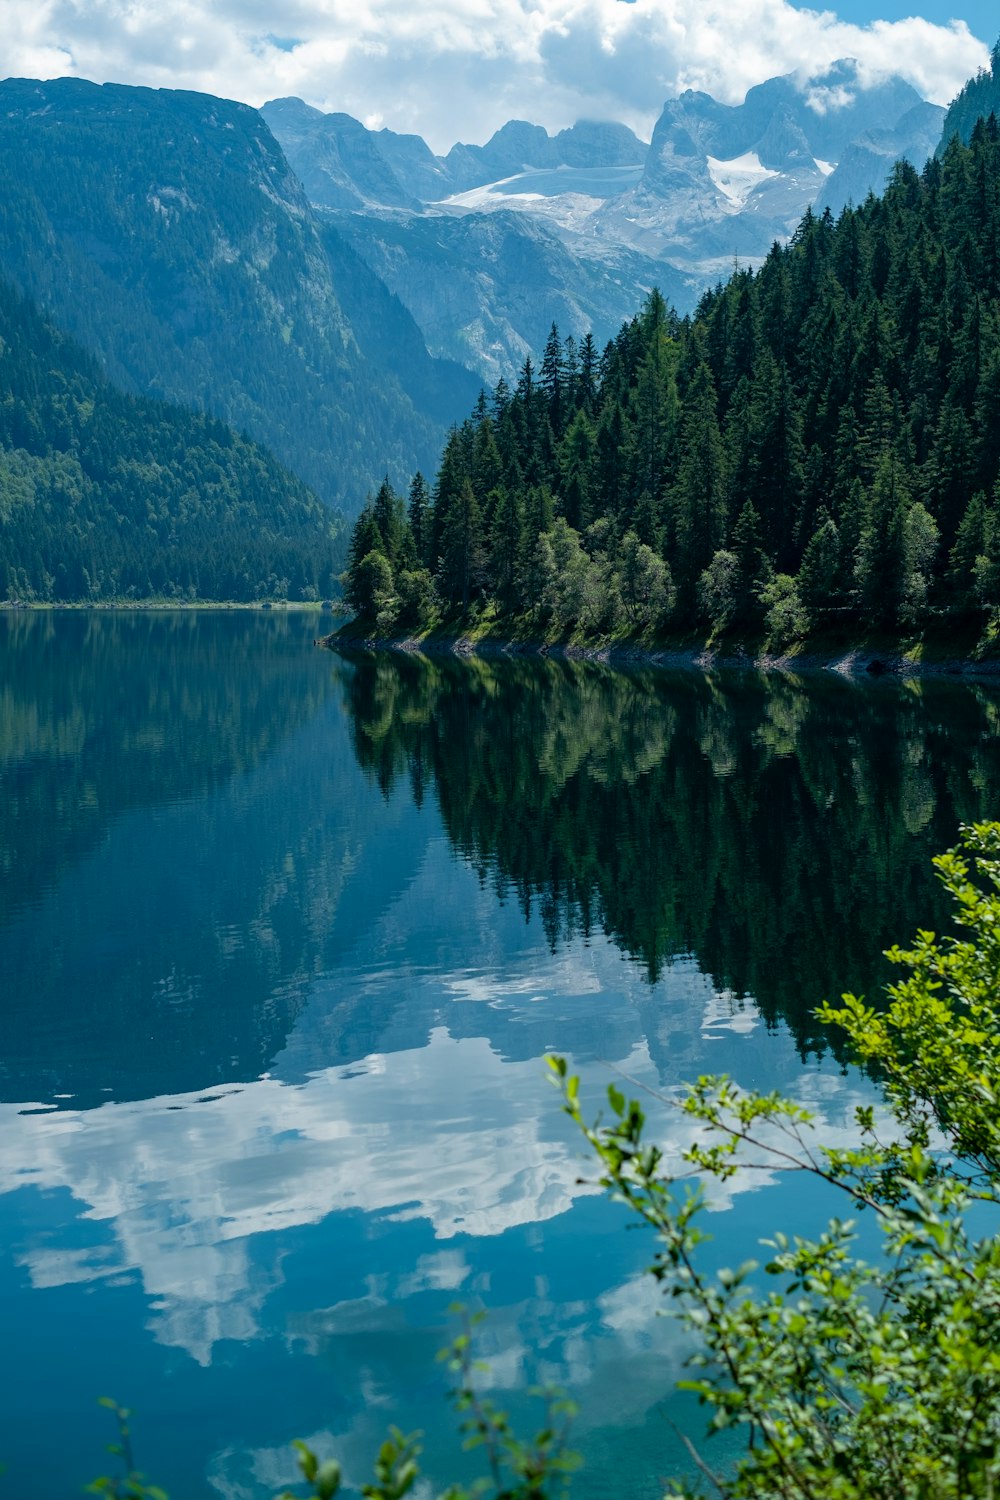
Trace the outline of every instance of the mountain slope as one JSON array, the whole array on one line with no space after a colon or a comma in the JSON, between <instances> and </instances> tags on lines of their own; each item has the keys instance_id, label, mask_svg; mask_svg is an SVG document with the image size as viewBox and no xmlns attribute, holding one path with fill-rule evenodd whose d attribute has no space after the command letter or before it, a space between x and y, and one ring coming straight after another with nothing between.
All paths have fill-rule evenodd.
<instances>
[{"instance_id":1,"label":"mountain slope","mask_svg":"<svg viewBox=\"0 0 1000 1500\"><path fill-rule=\"evenodd\" d=\"M887 184L896 161L905 160L919 170L934 153L941 134L944 109L923 101L907 112L892 129L870 130L845 147L835 170L827 179L814 205L815 212L820 213L828 207L836 216L848 203L861 204L870 192L881 193Z\"/></svg>"},{"instance_id":2,"label":"mountain slope","mask_svg":"<svg viewBox=\"0 0 1000 1500\"><path fill-rule=\"evenodd\" d=\"M263 441L326 500L356 511L373 479L372 454L402 479L432 456L441 437L442 421L419 407L384 367L371 366L344 312L330 256L310 206L278 145L255 110L208 95L62 80L44 83L12 79L0 85L0 271L42 305L55 322L97 355L112 381L128 390L197 405ZM458 384L454 404L464 401L466 387Z\"/></svg>"},{"instance_id":3,"label":"mountain slope","mask_svg":"<svg viewBox=\"0 0 1000 1500\"><path fill-rule=\"evenodd\" d=\"M981 118L988 118L990 114L1000 114L1000 40L992 51L990 69L981 71L975 78L969 80L949 107L943 123L938 154L942 153L954 135L958 135L965 144L969 143L977 121Z\"/></svg>"},{"instance_id":4,"label":"mountain slope","mask_svg":"<svg viewBox=\"0 0 1000 1500\"><path fill-rule=\"evenodd\" d=\"M345 597L378 630L463 627L471 605L483 610L495 638L613 640L638 632L734 633L746 643L782 652L815 630L845 650L864 641L922 642L929 652L994 655L992 636L1000 600L1000 257L1000 127L993 115L918 172L898 163L886 192L834 216L807 212L787 246L774 246L758 272L743 268L701 299L694 317L682 319L656 294L601 354L551 338L539 369L485 403L448 438L429 509L415 508L411 523L384 491L358 523L349 550ZM413 586L413 557L426 569L423 589Z\"/></svg>"},{"instance_id":5,"label":"mountain slope","mask_svg":"<svg viewBox=\"0 0 1000 1500\"><path fill-rule=\"evenodd\" d=\"M691 311L704 291L731 270L734 258L758 266L776 241L788 240L808 207L839 209L883 189L898 156L920 168L933 149L943 113L898 77L867 87L853 62L843 61L806 82L779 76L754 88L734 107L692 90L666 103L649 147L621 124L582 122L554 136L525 121L509 121L483 146L459 144L437 157L420 137L371 131L362 150L359 122L321 114L297 100L277 100L261 108L315 202L330 209L342 233L412 313L432 351L469 364L487 381L513 376L527 353L537 354L554 319L567 332L607 337L631 314L651 286L658 285L680 311ZM331 160L329 140L352 141Z\"/></svg>"},{"instance_id":6,"label":"mountain slope","mask_svg":"<svg viewBox=\"0 0 1000 1500\"><path fill-rule=\"evenodd\" d=\"M742 105L728 106L690 89L666 104L655 128L640 183L607 203L594 215L594 229L604 238L631 244L701 277L701 287L731 265L734 256L759 264L774 242L788 239L807 208L816 204L838 208L883 189L896 156L907 156L919 169L931 152L944 111L923 102L912 87L897 77L864 89L854 64L844 61L800 87L792 77L777 77L749 90ZM850 169L840 175L839 164L848 156Z\"/></svg>"},{"instance_id":7,"label":"mountain slope","mask_svg":"<svg viewBox=\"0 0 1000 1500\"><path fill-rule=\"evenodd\" d=\"M152 597L251 599L269 595L311 599L331 592L343 553L336 522L318 500L264 450L214 419L149 399L126 396L101 376L91 356L44 321L33 307L0 282L0 597L68 601Z\"/></svg>"},{"instance_id":8,"label":"mountain slope","mask_svg":"<svg viewBox=\"0 0 1000 1500\"><path fill-rule=\"evenodd\" d=\"M334 220L339 231L411 311L431 351L474 368L488 384L515 378L527 355L536 358L555 320L566 334L610 337L634 311L636 302L658 283L671 300L684 301L691 293L674 269L626 249L613 253L597 242L575 243L538 218L511 210L467 215L341 215Z\"/></svg>"}]
</instances>

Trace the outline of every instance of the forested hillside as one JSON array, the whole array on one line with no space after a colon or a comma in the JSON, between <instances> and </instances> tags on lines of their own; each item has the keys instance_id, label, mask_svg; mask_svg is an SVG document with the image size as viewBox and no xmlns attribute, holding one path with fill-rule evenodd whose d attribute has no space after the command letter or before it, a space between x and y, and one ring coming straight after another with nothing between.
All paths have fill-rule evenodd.
<instances>
[{"instance_id":1,"label":"forested hillside","mask_svg":"<svg viewBox=\"0 0 1000 1500\"><path fill-rule=\"evenodd\" d=\"M941 142L937 154L941 155L954 134L958 134L964 143L968 143L978 121L989 117L1000 109L1000 40L991 53L991 64L989 70L983 70L967 82L947 110L942 129Z\"/></svg>"},{"instance_id":2,"label":"forested hillside","mask_svg":"<svg viewBox=\"0 0 1000 1500\"><path fill-rule=\"evenodd\" d=\"M342 557L341 521L267 452L215 419L160 402L125 395L103 379L91 357L45 322L33 307L0 282L0 599L79 601L156 597L246 600L263 597L316 598L331 592Z\"/></svg>"},{"instance_id":3,"label":"forested hillside","mask_svg":"<svg viewBox=\"0 0 1000 1500\"><path fill-rule=\"evenodd\" d=\"M1000 607L1000 142L994 117L977 125L967 146L957 138L920 173L901 162L884 196L832 217L807 214L787 248L775 246L759 272L740 271L704 297L693 317L679 319L657 294L604 350L551 336L538 372L527 361L513 391L502 384L449 439L432 492L415 481L407 513L386 484L353 536L348 594L354 607L384 631L494 602L501 619L583 636L694 626L762 633L780 647L818 626L912 630L940 611L980 611Z\"/></svg>"},{"instance_id":4,"label":"forested hillside","mask_svg":"<svg viewBox=\"0 0 1000 1500\"><path fill-rule=\"evenodd\" d=\"M324 500L356 515L371 482L374 454L401 480L416 464L433 462L450 422L473 400L476 387L468 372L429 358L410 316L345 247L326 240L282 151L255 109L209 95L62 79L46 82L10 79L0 84L0 272L97 358L108 377L122 389L198 407L264 443ZM362 305L381 297L381 320L399 343L417 344L432 379L410 381L383 344L354 328L343 299Z\"/></svg>"}]
</instances>

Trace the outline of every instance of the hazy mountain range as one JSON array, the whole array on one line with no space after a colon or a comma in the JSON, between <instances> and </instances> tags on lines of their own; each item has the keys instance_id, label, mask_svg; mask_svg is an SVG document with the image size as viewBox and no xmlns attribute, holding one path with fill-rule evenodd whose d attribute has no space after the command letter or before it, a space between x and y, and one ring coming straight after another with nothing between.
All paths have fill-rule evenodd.
<instances>
[{"instance_id":1,"label":"hazy mountain range","mask_svg":"<svg viewBox=\"0 0 1000 1500\"><path fill-rule=\"evenodd\" d=\"M703 289L729 274L734 262L758 264L774 242L790 237L807 208L838 210L883 188L895 160L902 157L920 167L938 144L945 112L897 77L865 88L853 63L845 61L800 87L792 78L774 78L749 91L742 106L730 106L691 90L666 103L648 144L623 125L583 121L551 137L541 126L511 120L483 146L459 144L437 157L420 137L367 129L347 114L324 114L296 99L275 99L261 110L316 209L331 221L414 316L432 353L466 363L489 382L514 373L527 354L539 350L554 318L563 332L609 338L654 284L682 311L690 311Z\"/></svg>"}]
</instances>

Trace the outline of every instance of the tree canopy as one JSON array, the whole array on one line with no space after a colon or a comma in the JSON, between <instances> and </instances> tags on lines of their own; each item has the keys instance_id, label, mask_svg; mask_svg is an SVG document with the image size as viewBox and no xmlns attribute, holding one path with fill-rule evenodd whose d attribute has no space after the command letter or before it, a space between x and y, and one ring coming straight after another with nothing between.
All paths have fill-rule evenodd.
<instances>
[{"instance_id":1,"label":"tree canopy","mask_svg":"<svg viewBox=\"0 0 1000 1500\"><path fill-rule=\"evenodd\" d=\"M601 353L552 331L538 372L528 359L513 391L503 381L448 438L418 537L406 523L374 545L386 559L380 626L419 622L434 597L445 614L493 604L501 619L525 618L551 631L591 635L698 626L765 631L777 646L831 620L855 630L910 631L938 613L997 611L1000 601L1000 135L992 115L918 172L901 161L884 195L833 216L808 212L787 247L775 246L758 271L740 270L704 296L693 317L679 318L657 292Z\"/></svg>"},{"instance_id":2,"label":"tree canopy","mask_svg":"<svg viewBox=\"0 0 1000 1500\"><path fill-rule=\"evenodd\" d=\"M89 355L45 321L34 306L0 282L0 598L67 602L156 597L243 600L262 598L319 599L335 587L342 550L342 522L265 450L216 419L156 400L125 395L108 382Z\"/></svg>"}]
</instances>

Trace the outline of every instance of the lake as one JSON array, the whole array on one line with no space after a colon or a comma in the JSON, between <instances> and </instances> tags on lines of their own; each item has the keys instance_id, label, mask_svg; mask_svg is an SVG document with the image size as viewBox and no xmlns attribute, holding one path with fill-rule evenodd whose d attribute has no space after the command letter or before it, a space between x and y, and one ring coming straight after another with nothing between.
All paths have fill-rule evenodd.
<instances>
[{"instance_id":1,"label":"lake","mask_svg":"<svg viewBox=\"0 0 1000 1500\"><path fill-rule=\"evenodd\" d=\"M688 1347L644 1273L653 1245L604 1199L540 1059L551 1050L569 1057L592 1113L620 1072L636 1081L671 1162L692 1138L671 1105L684 1081L706 1071L789 1091L815 1109L824 1141L848 1141L856 1105L875 1096L812 1017L817 1002L851 987L875 996L888 977L881 949L945 918L929 856L954 842L959 824L1000 808L1000 692L977 683L634 670L547 660L488 662L335 654L313 648L314 614L170 612L0 614L0 1332L8 1373L0 1415L0 1489L68 1496L111 1465L105 1393L132 1406L138 1465L179 1500L262 1500L295 1478L290 1439L310 1438L359 1484L389 1423L426 1431L424 1464L436 1486L475 1472L459 1450L436 1352L453 1332L452 1303L489 1310L480 1341L491 1395L529 1425L529 1384L554 1380L578 1400L576 1495L654 1497L685 1458L675 1427L700 1434L699 1412L671 1393ZM770 1230L815 1228L830 1205L802 1181L745 1174L712 1203L710 1259L742 1262Z\"/></svg>"}]
</instances>

